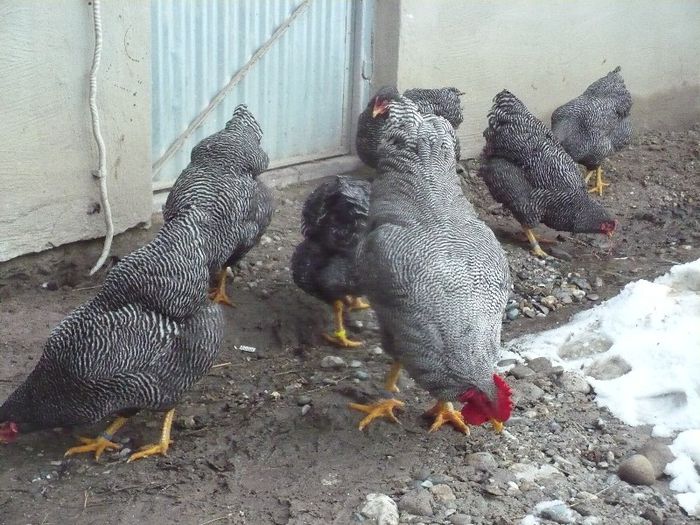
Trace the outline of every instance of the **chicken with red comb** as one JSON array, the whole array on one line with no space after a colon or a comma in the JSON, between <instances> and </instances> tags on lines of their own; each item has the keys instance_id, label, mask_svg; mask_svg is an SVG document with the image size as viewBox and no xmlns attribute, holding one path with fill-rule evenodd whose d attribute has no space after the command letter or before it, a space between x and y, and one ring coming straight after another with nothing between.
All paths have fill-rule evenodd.
<instances>
[{"instance_id":1,"label":"chicken with red comb","mask_svg":"<svg viewBox=\"0 0 700 525\"><path fill-rule=\"evenodd\" d=\"M490 422L499 431L511 412L511 391L503 379L495 373L500 354L502 317L511 288L508 260L493 233L478 216L462 191L456 169L453 128L444 118L424 114L407 98L390 102L384 136L379 149L378 174L371 186L368 226L357 253L363 288L378 315L383 349L395 360L385 384L387 391L396 392L396 380L400 367L405 368L415 381L438 400L428 413L433 419L431 432L447 423L467 434L469 425ZM369 404L352 404L351 408L366 414L360 425L361 429L380 416L396 421L393 410L402 406L403 402L392 398ZM455 401L466 403L460 412L452 406Z\"/></svg>"}]
</instances>

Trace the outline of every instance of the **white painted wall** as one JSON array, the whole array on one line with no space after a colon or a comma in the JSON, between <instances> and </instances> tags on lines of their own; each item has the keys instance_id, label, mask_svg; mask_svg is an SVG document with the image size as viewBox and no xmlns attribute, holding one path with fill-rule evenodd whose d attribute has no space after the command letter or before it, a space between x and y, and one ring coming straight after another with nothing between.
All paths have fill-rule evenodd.
<instances>
[{"instance_id":1,"label":"white painted wall","mask_svg":"<svg viewBox=\"0 0 700 525\"><path fill-rule=\"evenodd\" d=\"M0 261L73 241L103 236L105 231L103 213L89 213L99 200L99 183L90 173L97 167L97 152L92 133L88 101L88 80L94 45L91 4L84 0L24 0L20 2L0 1L0 212ZM98 104L108 157L108 182L116 233L151 219L150 107L150 12L148 0L102 0L104 43L101 68L98 74Z\"/></svg>"},{"instance_id":2,"label":"white painted wall","mask_svg":"<svg viewBox=\"0 0 700 525\"><path fill-rule=\"evenodd\" d=\"M526 0L515 2L484 0L400 0L397 78L400 89L454 85L467 93L463 98L465 121L459 131L464 156L477 156L483 144L482 134L493 96L504 88L511 90L539 117L548 125L551 111L582 92L590 83L619 65L635 103L633 114L637 127L682 128L700 120L700 3L696 0L676 0L672 2L653 0L622 1L598 0ZM377 59L390 62L395 51L376 48ZM377 30L392 23L391 16L376 22Z\"/></svg>"}]
</instances>

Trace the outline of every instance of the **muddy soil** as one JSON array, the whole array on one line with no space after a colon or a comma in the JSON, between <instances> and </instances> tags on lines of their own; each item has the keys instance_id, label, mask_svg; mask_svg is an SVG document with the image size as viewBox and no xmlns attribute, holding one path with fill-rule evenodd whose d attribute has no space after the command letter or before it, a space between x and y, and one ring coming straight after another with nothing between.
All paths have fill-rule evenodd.
<instances>
[{"instance_id":1,"label":"muddy soil","mask_svg":"<svg viewBox=\"0 0 700 525\"><path fill-rule=\"evenodd\" d=\"M127 451L158 438L162 415L148 412L137 415L119 432L125 451L104 455L98 464L90 456L63 458L64 451L75 443L74 435L61 431L35 433L0 449L0 523L12 524L309 523L374 523L360 513L368 493L386 494L399 504L402 523L517 524L539 501L561 499L574 510L576 523L689 523L662 477L650 487L631 486L616 477L618 462L632 454L649 438L649 427L628 428L594 403L592 395L567 391L547 372L513 382L519 402L505 434L495 435L486 427L473 429L470 438L446 428L429 435L422 413L433 401L407 377L401 377L399 398L407 403L399 426L377 421L364 432L357 431L360 415L345 408L348 402L379 398L389 360L378 348L377 324L370 311L353 313L349 323L353 337L364 340L363 348L342 351L324 344L320 332L331 327L328 308L300 292L291 281L288 268L291 251L300 238L298 231L301 204L315 182L277 192L278 208L266 237L238 268L230 292L237 307L226 310L226 338L216 367L184 398L178 409L170 455L126 464ZM559 258L540 263L517 236L518 224L491 199L469 160L463 186L471 201L503 242L512 265L517 295L512 304L520 312L504 322L504 339L547 329L611 296L629 281L658 276L675 264L700 258L700 128L686 132L647 132L604 166L611 184L601 199L622 224L612 242L595 236L562 234L553 249ZM93 296L105 273L86 278L100 245L82 243L35 256L23 257L0 267L0 398L5 398L35 365L49 332L66 314ZM557 286L578 276L592 285L584 298L525 315L541 302L541 280L548 276ZM128 232L115 241L115 254L125 254L147 241L157 229L157 220L152 229ZM323 368L320 362L328 355L342 356L347 366ZM99 432L103 425L79 430L83 436ZM539 472L524 477L522 464ZM544 236L558 236L542 227Z\"/></svg>"}]
</instances>

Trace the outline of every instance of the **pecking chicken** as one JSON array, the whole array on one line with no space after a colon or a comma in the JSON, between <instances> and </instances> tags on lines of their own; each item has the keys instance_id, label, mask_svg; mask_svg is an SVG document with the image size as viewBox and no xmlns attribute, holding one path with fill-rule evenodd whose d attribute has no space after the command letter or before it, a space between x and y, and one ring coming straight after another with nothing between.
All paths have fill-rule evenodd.
<instances>
[{"instance_id":1,"label":"pecking chicken","mask_svg":"<svg viewBox=\"0 0 700 525\"><path fill-rule=\"evenodd\" d=\"M531 245L534 254L540 257L546 257L532 229L541 222L556 230L573 232L613 234L617 223L600 204L591 198L572 158L566 153L550 131L528 111L524 104L509 91L504 90L494 98L494 104L488 116L489 127L483 132L486 142L482 155L479 173L494 199L508 208L521 225Z\"/></svg>"},{"instance_id":2,"label":"pecking chicken","mask_svg":"<svg viewBox=\"0 0 700 525\"><path fill-rule=\"evenodd\" d=\"M239 105L224 129L204 139L192 149L190 163L178 178L169 195L163 210L163 215L166 222L194 207L205 210L211 221L211 227L216 233L219 242L211 248L216 251L211 261L211 271L218 283L209 296L213 301L233 306L226 292L226 270L235 264L251 249L256 245L269 225L274 210L273 199L270 191L257 177L267 168L269 161L267 154L261 147L262 131L254 117L244 105Z\"/></svg>"},{"instance_id":3,"label":"pecking chicken","mask_svg":"<svg viewBox=\"0 0 700 525\"><path fill-rule=\"evenodd\" d=\"M593 83L579 96L556 109L551 116L552 131L563 147L576 162L585 166L588 171L586 182L595 174L596 182L590 191L602 195L604 187L610 185L603 181L602 163L609 155L621 149L629 143L632 129L630 119L630 112L632 104L631 94L626 87L618 67Z\"/></svg>"},{"instance_id":4,"label":"pecking chicken","mask_svg":"<svg viewBox=\"0 0 700 525\"><path fill-rule=\"evenodd\" d=\"M360 297L355 252L361 235L366 225L369 205L369 182L344 176L336 176L321 184L312 192L305 202L302 213L302 232L305 238L297 247L292 257L292 277L297 286L311 295L333 306L335 326L334 334L322 334L327 341L342 347L355 347L363 343L348 339L343 318L345 307L351 310L370 307Z\"/></svg>"},{"instance_id":5,"label":"pecking chicken","mask_svg":"<svg viewBox=\"0 0 700 525\"><path fill-rule=\"evenodd\" d=\"M399 100L400 96L396 87L386 86L381 88L369 102L366 108L359 116L356 140L356 147L358 155L363 162L371 167L376 168L378 163L378 150L384 125L387 117L388 106L393 101ZM455 131L463 121L463 115L459 96L465 94L453 87L434 89L411 89L404 92L403 96L415 103L421 113L425 115L432 114L444 117L452 126ZM455 136L455 155L456 161L460 160L460 145L458 140Z\"/></svg>"},{"instance_id":6,"label":"pecking chicken","mask_svg":"<svg viewBox=\"0 0 700 525\"><path fill-rule=\"evenodd\" d=\"M220 307L207 299L209 245L215 241L207 227L208 217L198 209L166 223L152 242L123 258L110 271L97 296L74 311L52 331L37 366L0 408L0 442L13 442L18 434L56 427L71 427L95 422L114 414L117 419L95 439L81 438L82 444L67 450L66 455L93 452L97 461L105 450L116 450L122 447L113 441L113 435L140 409L167 411L160 441L131 455L129 461L157 454L165 455L170 444L170 431L175 405L183 393L209 370L219 350L222 338L222 318Z\"/></svg>"},{"instance_id":7,"label":"pecking chicken","mask_svg":"<svg viewBox=\"0 0 700 525\"><path fill-rule=\"evenodd\" d=\"M429 413L434 419L430 431L436 430L447 422L466 434L469 425L490 422L498 432L511 413L511 392L507 384L494 370L499 357L502 316L511 287L508 261L492 231L481 221L461 190L454 157L454 130L444 118L424 114L406 97L390 102L385 133L379 149L378 176L372 183L368 227L358 249L358 267L362 267L361 282L378 316L383 349L395 360L384 384L387 390L397 393L396 381L400 368L404 367L417 382L438 400ZM384 399L369 405L351 403L352 408L367 414L360 424L360 430L380 416L396 421L393 410L404 404L396 399ZM452 401L464 402L461 412L453 409Z\"/></svg>"}]
</instances>

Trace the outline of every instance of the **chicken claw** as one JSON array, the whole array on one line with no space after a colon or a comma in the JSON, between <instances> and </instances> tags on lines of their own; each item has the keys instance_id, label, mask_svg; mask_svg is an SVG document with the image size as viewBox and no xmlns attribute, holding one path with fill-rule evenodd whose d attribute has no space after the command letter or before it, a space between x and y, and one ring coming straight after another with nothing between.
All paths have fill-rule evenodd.
<instances>
[{"instance_id":1,"label":"chicken claw","mask_svg":"<svg viewBox=\"0 0 700 525\"><path fill-rule=\"evenodd\" d=\"M447 423L452 425L457 430L467 435L470 433L468 425L464 421L463 417L460 412L455 410L451 402L438 401L435 406L426 412L426 415L435 417L434 421L429 430L429 432L434 432Z\"/></svg>"},{"instance_id":2,"label":"chicken claw","mask_svg":"<svg viewBox=\"0 0 700 525\"><path fill-rule=\"evenodd\" d=\"M347 295L349 296L344 297L349 311L359 310L366 309L371 307L371 305L360 297Z\"/></svg>"},{"instance_id":3,"label":"chicken claw","mask_svg":"<svg viewBox=\"0 0 700 525\"><path fill-rule=\"evenodd\" d=\"M533 255L538 256L536 257L544 258L548 257L548 254L542 250L536 237L534 232L530 228L523 226L523 230L527 238L531 245Z\"/></svg>"},{"instance_id":4,"label":"chicken claw","mask_svg":"<svg viewBox=\"0 0 700 525\"><path fill-rule=\"evenodd\" d=\"M230 299L226 291L226 282L227 272L226 267L219 272L219 274L217 278L218 282L217 286L209 292L209 299L218 304L224 304L228 306L234 307L235 306Z\"/></svg>"},{"instance_id":5,"label":"chicken claw","mask_svg":"<svg viewBox=\"0 0 700 525\"><path fill-rule=\"evenodd\" d=\"M340 330L336 330L333 334L322 334L323 338L330 343L341 347L348 348L352 348L362 346L364 343L361 341L357 341L351 340L347 338L347 334L345 328Z\"/></svg>"},{"instance_id":6,"label":"chicken claw","mask_svg":"<svg viewBox=\"0 0 700 525\"><path fill-rule=\"evenodd\" d=\"M604 188L611 184L603 181L603 171L601 167L598 167L597 170L590 172L589 176L595 173L596 175L596 181L593 187L589 189L589 193L597 193L602 196ZM586 182L589 181L587 177Z\"/></svg>"},{"instance_id":7,"label":"chicken claw","mask_svg":"<svg viewBox=\"0 0 700 525\"><path fill-rule=\"evenodd\" d=\"M382 417L388 418L391 422L401 424L392 411L396 408L402 408L405 404L404 402L394 399L382 399L369 405L354 403L348 404L349 408L369 414L362 419L358 427L360 431L366 427L375 419Z\"/></svg>"},{"instance_id":8,"label":"chicken claw","mask_svg":"<svg viewBox=\"0 0 700 525\"><path fill-rule=\"evenodd\" d=\"M69 456L82 453L95 452L95 461L99 461L102 454L105 450L113 451L122 449L122 445L112 442L113 436L126 422L128 418L118 417L114 422L105 429L100 435L95 438L77 437L82 444L68 449L63 456Z\"/></svg>"},{"instance_id":9,"label":"chicken claw","mask_svg":"<svg viewBox=\"0 0 700 525\"><path fill-rule=\"evenodd\" d=\"M169 446L172 442L170 438L170 434L175 410L171 409L166 414L164 419L160 442L156 444L151 444L143 446L136 452L131 455L127 461L127 463L140 459L154 455L161 455L166 456Z\"/></svg>"}]
</instances>

